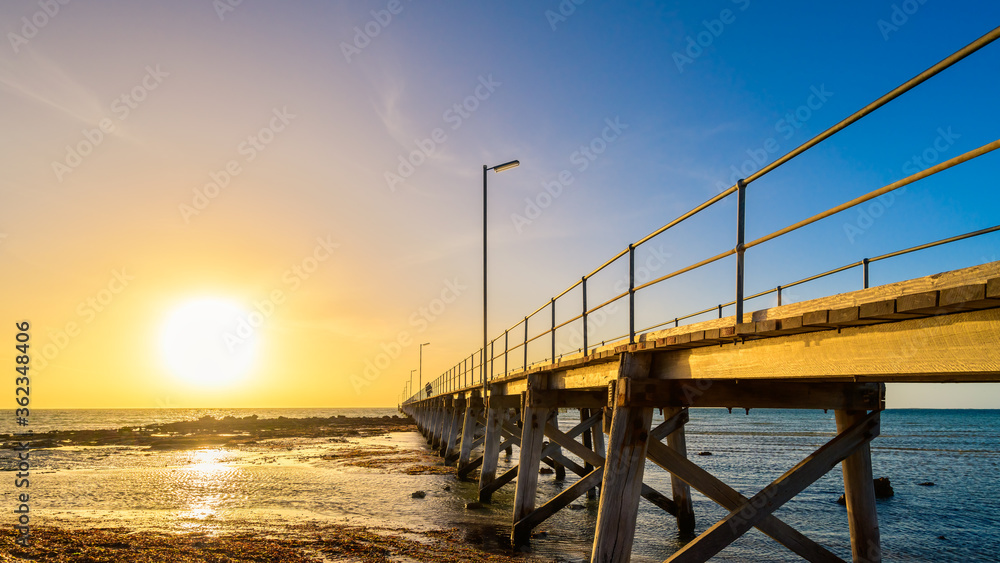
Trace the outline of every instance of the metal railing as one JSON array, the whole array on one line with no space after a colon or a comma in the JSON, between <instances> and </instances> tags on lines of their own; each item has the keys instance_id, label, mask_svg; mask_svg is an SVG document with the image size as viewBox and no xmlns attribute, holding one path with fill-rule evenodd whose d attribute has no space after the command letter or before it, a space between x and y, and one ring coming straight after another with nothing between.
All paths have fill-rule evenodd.
<instances>
[{"instance_id":1,"label":"metal railing","mask_svg":"<svg viewBox=\"0 0 1000 563\"><path fill-rule=\"evenodd\" d=\"M870 263L1000 230L997 226L858 261L817 275L748 296L744 295L745 251L846 210L1000 148L999 139L945 161L749 242L745 242L746 196L747 186L922 83L999 38L1000 31L998 27L825 130L761 169L622 250L487 343L489 350L479 349L403 402L408 402L479 385L496 378L495 362L503 359L503 375L510 374L509 357L520 349L520 371L543 362L555 362L560 356L581 352L586 357L592 348L588 338L588 317L617 301L628 298L628 332L620 336L603 340L600 345L628 338L628 343L635 343L637 335L673 323L676 327L682 321L717 310L721 319L725 307L734 307L736 322L743 322L745 301L777 292L779 306L782 290L856 267L863 267L863 286L867 288ZM734 194L737 195L736 243L733 248L636 286L635 253L638 247ZM635 296L638 291L735 255L736 259L735 300L640 329L635 328ZM587 283L597 274L626 257L628 262L628 289L595 306L588 306ZM582 347L557 355L556 331L582 319ZM579 314L557 324L556 303L577 287L581 288L582 302ZM528 363L528 344L550 335L551 353L541 362ZM534 336L529 336L528 322L547 308L551 310L549 326ZM513 346L510 341L515 332L523 338ZM495 351L498 342L502 342L503 348L499 355Z\"/></svg>"}]
</instances>

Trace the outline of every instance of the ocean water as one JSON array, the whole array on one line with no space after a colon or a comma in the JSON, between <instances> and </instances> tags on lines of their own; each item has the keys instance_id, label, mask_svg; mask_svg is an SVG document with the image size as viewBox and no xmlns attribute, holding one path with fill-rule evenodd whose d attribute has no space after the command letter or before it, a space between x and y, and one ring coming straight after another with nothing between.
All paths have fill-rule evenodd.
<instances>
[{"instance_id":1,"label":"ocean water","mask_svg":"<svg viewBox=\"0 0 1000 563\"><path fill-rule=\"evenodd\" d=\"M322 459L322 455L339 446L324 438L272 440L241 449L211 448L183 451L156 451L132 447L66 447L32 452L31 507L34 524L125 526L145 529L216 532L256 529L265 534L278 534L287 524L320 521L417 529L457 527L468 530L469 540L496 547L509 532L514 484L503 487L486 510L465 510L465 503L477 499L476 483L460 483L449 475L401 475L382 470L347 466ZM883 552L886 561L997 561L1000 544L1000 411L952 410L888 410L882 414L881 436L872 443L874 475L890 477L896 496L877 501ZM686 431L690 459L749 497L831 438L835 428L832 412L759 410L728 412L724 409L694 409ZM148 410L32 411L33 429L114 428L212 416L379 416L396 414L395 409L154 409ZM845 508L835 502L844 489L838 466L774 514L847 560L850 552ZM598 502L580 498L581 509L561 511L538 528L549 534L533 541L533 552L567 561L588 561ZM642 500L632 561L644 563L663 560L684 543L671 516ZM724 561L799 561L797 557L759 532L751 531L712 560ZM406 431L385 436L351 438L355 446L423 449L422 436ZM726 511L694 492L697 533L724 517ZM540 475L538 505L576 481L572 473L561 483L549 475ZM648 463L643 481L664 494L670 490L668 474ZM0 487L0 507L13 505L13 479ZM576 410L560 414L560 426L571 428ZM500 471L517 463L517 448L510 459L501 456ZM428 492L425 499L410 498L416 489ZM5 411L0 421L10 422L13 413Z\"/></svg>"}]
</instances>

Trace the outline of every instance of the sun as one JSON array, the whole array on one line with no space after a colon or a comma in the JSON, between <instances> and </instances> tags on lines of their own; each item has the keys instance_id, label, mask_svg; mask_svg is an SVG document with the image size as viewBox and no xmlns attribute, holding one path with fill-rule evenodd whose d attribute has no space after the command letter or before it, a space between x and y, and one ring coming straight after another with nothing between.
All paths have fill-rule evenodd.
<instances>
[{"instance_id":1,"label":"sun","mask_svg":"<svg viewBox=\"0 0 1000 563\"><path fill-rule=\"evenodd\" d=\"M257 338L254 330L247 322L247 311L236 302L220 298L202 298L186 302L172 311L164 322L160 337L160 347L163 360L171 373L184 380L203 387L217 387L234 383L250 372L254 367L257 355Z\"/></svg>"}]
</instances>

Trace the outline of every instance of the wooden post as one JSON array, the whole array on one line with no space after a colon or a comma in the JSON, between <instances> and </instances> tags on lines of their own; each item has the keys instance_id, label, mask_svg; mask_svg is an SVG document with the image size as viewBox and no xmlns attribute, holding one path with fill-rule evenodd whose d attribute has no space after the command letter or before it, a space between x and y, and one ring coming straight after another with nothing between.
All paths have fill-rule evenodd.
<instances>
[{"instance_id":1,"label":"wooden post","mask_svg":"<svg viewBox=\"0 0 1000 563\"><path fill-rule=\"evenodd\" d=\"M694 534L695 522L690 489L689 485L672 473L671 480L674 504L677 509L676 517L679 531L684 535ZM667 446L675 451L681 456L687 457L684 426L683 425L667 436ZM667 420L683 409L677 407L664 409L664 416Z\"/></svg>"},{"instance_id":2,"label":"wooden post","mask_svg":"<svg viewBox=\"0 0 1000 563\"><path fill-rule=\"evenodd\" d=\"M869 443L864 443L842 462L846 504L847 507L853 559L855 563L881 563L880 535L876 509L870 449ZM850 411L836 410L835 416L838 432L842 432L869 414L864 411Z\"/></svg>"},{"instance_id":3,"label":"wooden post","mask_svg":"<svg viewBox=\"0 0 1000 563\"><path fill-rule=\"evenodd\" d=\"M475 439L476 421L476 411L477 409L475 397L469 399L465 410L462 428L461 442L458 463L459 468L469 463Z\"/></svg>"},{"instance_id":4,"label":"wooden post","mask_svg":"<svg viewBox=\"0 0 1000 563\"><path fill-rule=\"evenodd\" d=\"M429 445L433 444L435 432L436 432L435 427L436 409L431 404L427 404L424 408L425 409L426 425L427 430L425 436Z\"/></svg>"},{"instance_id":5,"label":"wooden post","mask_svg":"<svg viewBox=\"0 0 1000 563\"><path fill-rule=\"evenodd\" d=\"M443 403L443 398L437 398L434 410L435 411L433 441L431 445L434 450L439 449L443 436L443 430L446 412Z\"/></svg>"},{"instance_id":6,"label":"wooden post","mask_svg":"<svg viewBox=\"0 0 1000 563\"><path fill-rule=\"evenodd\" d=\"M463 416L465 411L465 399L450 401L451 405L449 409L445 438L440 450L441 457L448 463L455 449L461 422Z\"/></svg>"},{"instance_id":7,"label":"wooden post","mask_svg":"<svg viewBox=\"0 0 1000 563\"><path fill-rule=\"evenodd\" d=\"M543 445L545 426L550 414L550 408L527 406L529 401L524 401L525 406L522 410L522 429L516 488L513 510L513 525L535 510L538 475ZM513 547L518 548L527 545L530 539L530 529L520 528L514 525L511 537ZM529 374L527 395L537 388L544 389L545 381L543 374Z\"/></svg>"},{"instance_id":8,"label":"wooden post","mask_svg":"<svg viewBox=\"0 0 1000 563\"><path fill-rule=\"evenodd\" d=\"M593 450L602 457L606 457L605 438L603 421L592 427L590 432L593 443ZM600 484L596 489L592 489L588 494L588 498L598 498L598 494L600 489ZM603 408L598 411L603 412Z\"/></svg>"},{"instance_id":9,"label":"wooden post","mask_svg":"<svg viewBox=\"0 0 1000 563\"><path fill-rule=\"evenodd\" d=\"M630 378L647 378L652 356L623 353L620 359L618 378L616 382L616 397L601 490L599 510L591 559L591 563L627 563L630 559L643 480L643 473L653 409L649 407L631 407L623 405Z\"/></svg>"},{"instance_id":10,"label":"wooden post","mask_svg":"<svg viewBox=\"0 0 1000 563\"><path fill-rule=\"evenodd\" d=\"M588 430L583 433L582 437L583 445L587 448L593 450L592 439L592 431ZM579 409L581 423L590 417L591 409L584 408ZM587 499L595 499L597 490L595 486L586 490ZM589 473L595 467L590 463L585 461L584 469ZM604 455L602 451L601 455Z\"/></svg>"},{"instance_id":11,"label":"wooden post","mask_svg":"<svg viewBox=\"0 0 1000 563\"><path fill-rule=\"evenodd\" d=\"M554 480L561 481L565 480L566 473L566 469L564 465L557 461L554 466ZM554 426L558 428L558 409L552 409L550 416L550 423ZM562 448L557 447L552 458L557 459L562 455Z\"/></svg>"},{"instance_id":12,"label":"wooden post","mask_svg":"<svg viewBox=\"0 0 1000 563\"><path fill-rule=\"evenodd\" d=\"M486 431L484 440L483 461L480 473L479 488L479 501L486 504L491 501L492 492L484 490L494 481L496 476L501 436L501 418L503 414L501 409L493 405L487 405L487 418ZM495 396L494 392L490 392L490 399Z\"/></svg>"},{"instance_id":13,"label":"wooden post","mask_svg":"<svg viewBox=\"0 0 1000 563\"><path fill-rule=\"evenodd\" d=\"M512 409L512 420L517 421L521 421L521 414L520 409ZM508 445L505 449L505 456L508 458L512 457L513 451L513 445Z\"/></svg>"}]
</instances>

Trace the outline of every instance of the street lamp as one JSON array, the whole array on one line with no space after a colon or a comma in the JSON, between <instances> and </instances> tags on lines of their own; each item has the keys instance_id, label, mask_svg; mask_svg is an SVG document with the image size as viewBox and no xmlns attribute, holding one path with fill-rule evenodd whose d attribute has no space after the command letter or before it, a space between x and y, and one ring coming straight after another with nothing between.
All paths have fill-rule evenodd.
<instances>
[{"instance_id":1,"label":"street lamp","mask_svg":"<svg viewBox=\"0 0 1000 563\"><path fill-rule=\"evenodd\" d=\"M422 348L425 346L430 344L428 341L427 343L423 343L419 345L419 382L422 390Z\"/></svg>"},{"instance_id":2,"label":"street lamp","mask_svg":"<svg viewBox=\"0 0 1000 563\"><path fill-rule=\"evenodd\" d=\"M483 397L486 398L486 392L487 380L485 375L486 355L488 338L487 329L487 171L492 170L498 173L519 166L519 160L513 160L502 164L491 167L483 164L483 289L483 345L481 357L481 375L483 387Z\"/></svg>"},{"instance_id":3,"label":"street lamp","mask_svg":"<svg viewBox=\"0 0 1000 563\"><path fill-rule=\"evenodd\" d=\"M412 386L412 378L413 372L418 371L415 369L411 369L409 383L410 387L409 389L411 397L413 393L412 392L413 387Z\"/></svg>"}]
</instances>

